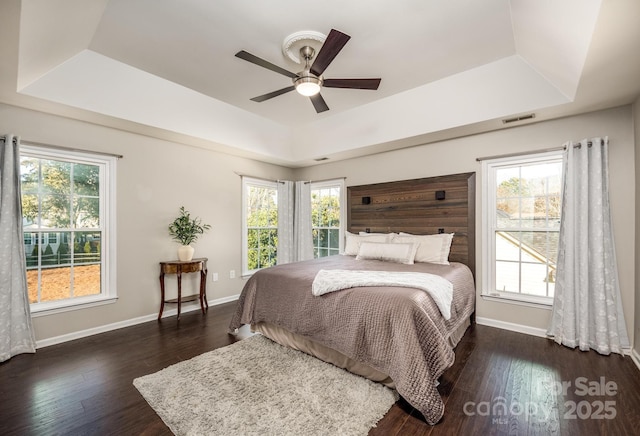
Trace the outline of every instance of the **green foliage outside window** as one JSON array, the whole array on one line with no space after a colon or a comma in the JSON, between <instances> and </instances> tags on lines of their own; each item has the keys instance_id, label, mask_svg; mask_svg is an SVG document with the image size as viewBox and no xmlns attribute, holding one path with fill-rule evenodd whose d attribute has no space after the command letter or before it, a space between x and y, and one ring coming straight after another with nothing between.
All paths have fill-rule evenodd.
<instances>
[{"instance_id":1,"label":"green foliage outside window","mask_svg":"<svg viewBox=\"0 0 640 436\"><path fill-rule=\"evenodd\" d=\"M267 267L275 265L277 261L277 245L278 241L277 232L278 215L277 204L277 192L275 188L255 185L248 185L247 226L247 241L248 269L253 270Z\"/></svg>"},{"instance_id":2,"label":"green foliage outside window","mask_svg":"<svg viewBox=\"0 0 640 436\"><path fill-rule=\"evenodd\" d=\"M77 263L87 263L100 261L100 254L98 250L101 232L73 232L80 229L100 227L100 166L94 165L29 157L21 157L21 184L23 217L26 225L41 229L56 229L56 231L35 233L35 242L27 253L27 266L37 268L40 254L40 265L66 265L72 263L68 245L61 242L58 233L62 230L67 230L66 234L75 239L73 260ZM40 246L44 243L46 234L48 243L41 252Z\"/></svg>"},{"instance_id":3,"label":"green foliage outside window","mask_svg":"<svg viewBox=\"0 0 640 436\"><path fill-rule=\"evenodd\" d=\"M339 188L322 188L313 190L311 194L312 209L312 219L314 251L314 257L322 257L339 254L340 207L339 200Z\"/></svg>"}]
</instances>

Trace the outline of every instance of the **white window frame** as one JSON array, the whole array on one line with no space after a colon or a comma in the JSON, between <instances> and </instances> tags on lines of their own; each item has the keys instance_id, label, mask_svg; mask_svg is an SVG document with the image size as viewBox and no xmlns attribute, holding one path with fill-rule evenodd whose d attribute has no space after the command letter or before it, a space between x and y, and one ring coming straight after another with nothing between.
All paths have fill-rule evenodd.
<instances>
[{"instance_id":1,"label":"white window frame","mask_svg":"<svg viewBox=\"0 0 640 436\"><path fill-rule=\"evenodd\" d=\"M556 151L482 160L482 175L483 179L482 200L483 207L482 220L482 242L484 249L482 260L482 290L481 294L483 299L550 309L553 303L553 297L539 296L510 292L498 292L495 285L496 275L495 237L496 225L496 178L496 169L507 166L524 165L548 162L554 160L562 159L564 153L560 150Z\"/></svg>"},{"instance_id":2,"label":"white window frame","mask_svg":"<svg viewBox=\"0 0 640 436\"><path fill-rule=\"evenodd\" d=\"M340 216L339 237L339 252L340 254L344 252L344 239L346 224L346 210L347 208L345 202L345 186L344 179L337 179L315 182L311 182L310 190L317 189L339 187ZM313 229L313 222L312 227Z\"/></svg>"},{"instance_id":3,"label":"white window frame","mask_svg":"<svg viewBox=\"0 0 640 436\"><path fill-rule=\"evenodd\" d=\"M247 189L248 185L265 187L274 189L277 197L278 188L277 183L279 182L247 177L242 176L242 251L241 249L242 256L242 276L245 277L250 276L261 268L250 270L248 268L248 239L247 216L247 204L248 206Z\"/></svg>"},{"instance_id":4,"label":"white window frame","mask_svg":"<svg viewBox=\"0 0 640 436\"><path fill-rule=\"evenodd\" d=\"M20 150L21 156L43 159L48 159L75 163L95 165L100 166L100 202L101 244L101 293L97 295L86 296L48 302L34 303L30 305L31 315L35 317L112 303L117 302L116 257L116 165L117 157L87 152L69 151L35 146L21 145Z\"/></svg>"}]
</instances>

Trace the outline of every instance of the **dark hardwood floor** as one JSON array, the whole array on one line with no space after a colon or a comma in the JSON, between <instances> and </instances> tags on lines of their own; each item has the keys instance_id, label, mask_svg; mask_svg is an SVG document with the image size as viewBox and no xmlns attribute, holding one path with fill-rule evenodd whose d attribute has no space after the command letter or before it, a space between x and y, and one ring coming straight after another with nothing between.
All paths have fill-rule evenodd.
<instances>
[{"instance_id":1,"label":"dark hardwood floor","mask_svg":"<svg viewBox=\"0 0 640 436\"><path fill-rule=\"evenodd\" d=\"M435 426L427 425L418 412L401 399L371 431L369 435L542 435L551 434L574 435L631 435L640 432L640 373L629 357L601 356L596 353L571 350L543 339L475 324L467 333L456 349L456 362L442 377L439 389L446 404L445 417ZM227 335L226 329L235 307L235 302L210 308L205 317L198 312L183 314L178 326L174 317L166 318L160 323L154 321L41 349L34 355L20 355L0 365L0 435L51 435L55 434L92 435L162 435L171 433L134 387L133 379L210 350L227 345L251 333L243 329L239 338Z\"/></svg>"}]
</instances>

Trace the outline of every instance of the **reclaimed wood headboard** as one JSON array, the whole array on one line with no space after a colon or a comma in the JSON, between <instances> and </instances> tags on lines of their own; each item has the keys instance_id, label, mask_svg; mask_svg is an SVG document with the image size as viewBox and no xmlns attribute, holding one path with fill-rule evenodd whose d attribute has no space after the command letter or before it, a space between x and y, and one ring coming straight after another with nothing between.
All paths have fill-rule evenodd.
<instances>
[{"instance_id":1,"label":"reclaimed wood headboard","mask_svg":"<svg viewBox=\"0 0 640 436\"><path fill-rule=\"evenodd\" d=\"M347 229L354 234L361 231L378 232L404 232L416 234L455 233L452 244L449 260L466 264L475 275L475 172L450 175L347 187Z\"/></svg>"}]
</instances>

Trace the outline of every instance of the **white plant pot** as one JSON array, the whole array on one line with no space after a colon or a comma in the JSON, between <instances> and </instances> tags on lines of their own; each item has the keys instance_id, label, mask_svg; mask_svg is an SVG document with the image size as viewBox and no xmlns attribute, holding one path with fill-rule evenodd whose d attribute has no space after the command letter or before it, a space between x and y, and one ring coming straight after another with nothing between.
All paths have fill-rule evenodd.
<instances>
[{"instance_id":1,"label":"white plant pot","mask_svg":"<svg viewBox=\"0 0 640 436\"><path fill-rule=\"evenodd\" d=\"M178 259L181 261L188 261L192 260L194 252L194 248L192 246L188 245L181 245L178 249Z\"/></svg>"}]
</instances>

